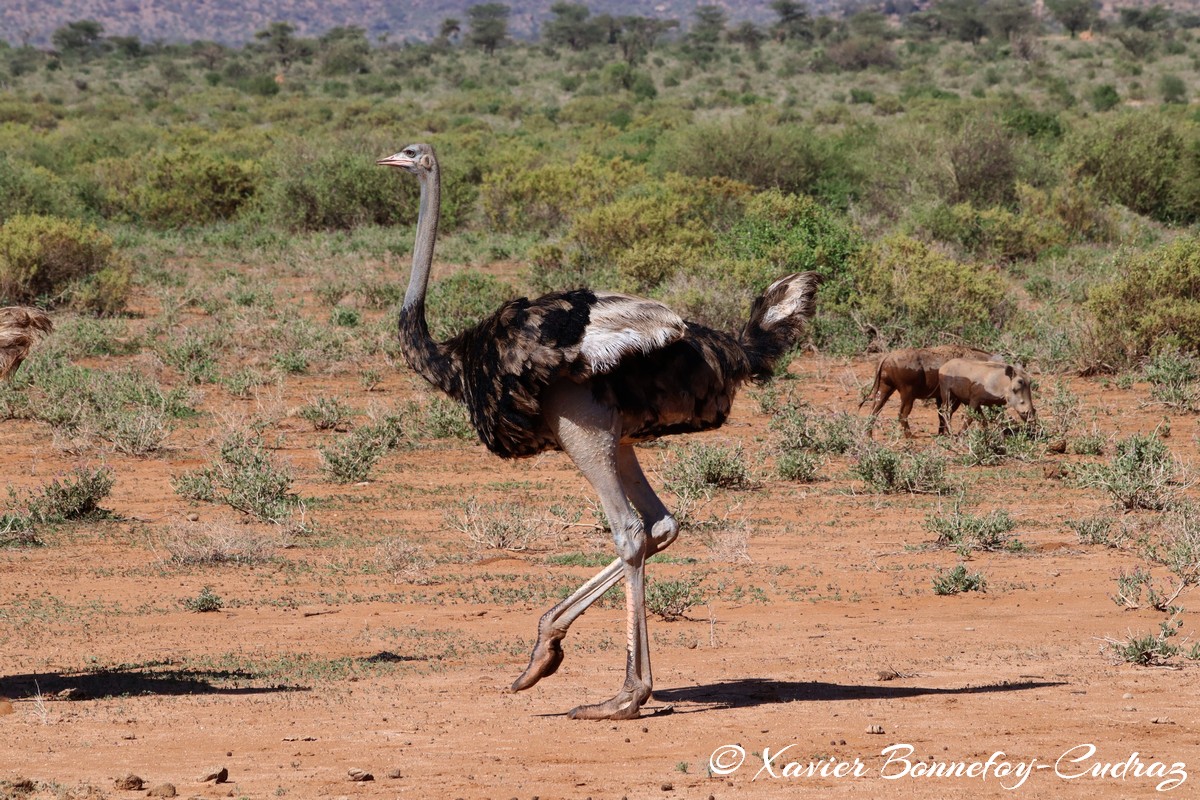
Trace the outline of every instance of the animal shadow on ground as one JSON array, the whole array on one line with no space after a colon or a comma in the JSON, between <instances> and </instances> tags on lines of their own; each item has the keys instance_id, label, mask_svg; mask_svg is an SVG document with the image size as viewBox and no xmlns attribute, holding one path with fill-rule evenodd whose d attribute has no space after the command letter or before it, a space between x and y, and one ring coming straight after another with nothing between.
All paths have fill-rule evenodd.
<instances>
[{"instance_id":1,"label":"animal shadow on ground","mask_svg":"<svg viewBox=\"0 0 1200 800\"><path fill-rule=\"evenodd\" d=\"M799 701L829 701L886 699L898 699L928 695L961 695L1032 690L1064 685L1062 681L1024 681L949 688L910 686L841 685L832 683L783 681L758 678L747 678L673 689L653 690L654 700L660 702L687 702L708 706L695 711L755 707L761 705Z\"/></svg>"},{"instance_id":2,"label":"animal shadow on ground","mask_svg":"<svg viewBox=\"0 0 1200 800\"><path fill-rule=\"evenodd\" d=\"M211 694L216 695L243 695L293 691L309 691L308 687L283 685L253 686L244 684L261 681L262 677L251 671L212 669L172 669L169 661L164 661L79 672L33 673L0 677L0 696L11 698L25 698L41 696L49 700L59 699L80 700L110 697L155 695L166 696Z\"/></svg>"},{"instance_id":3,"label":"animal shadow on ground","mask_svg":"<svg viewBox=\"0 0 1200 800\"><path fill-rule=\"evenodd\" d=\"M41 696L47 699L66 699L75 700L121 696L164 695L243 695L310 691L311 687L284 683L263 684L269 677L253 670L209 668L180 668L170 659L89 670L36 673L0 676L0 697L21 698ZM359 660L365 665L420 660L385 651Z\"/></svg>"}]
</instances>

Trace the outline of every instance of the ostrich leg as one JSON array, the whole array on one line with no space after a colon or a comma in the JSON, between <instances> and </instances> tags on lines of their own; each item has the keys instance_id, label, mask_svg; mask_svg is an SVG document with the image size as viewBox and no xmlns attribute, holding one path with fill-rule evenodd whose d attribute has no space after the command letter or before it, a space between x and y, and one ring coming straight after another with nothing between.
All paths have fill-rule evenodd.
<instances>
[{"instance_id":1,"label":"ostrich leg","mask_svg":"<svg viewBox=\"0 0 1200 800\"><path fill-rule=\"evenodd\" d=\"M529 688L542 678L553 674L560 665L564 655L561 645L570 625L593 603L624 576L623 561L619 557L569 596L544 614L539 621L538 636L528 667L510 688L514 692ZM619 445L617 453L617 465L623 492L642 518L644 528L650 532L646 558L665 549L677 538L679 525L651 488L637 461L634 446L627 444Z\"/></svg>"},{"instance_id":2,"label":"ostrich leg","mask_svg":"<svg viewBox=\"0 0 1200 800\"><path fill-rule=\"evenodd\" d=\"M530 665L514 685L514 689L523 688L558 666L562 656L558 643L570 622L622 576L626 582L627 642L626 679L620 691L611 699L599 704L577 707L569 713L575 719L628 719L637 717L641 706L650 696L652 688L645 615L644 570L647 547L647 537L643 521L631 504L622 485L618 454L620 449L620 420L615 410L597 403L588 386L564 382L556 385L543 396L544 414L561 446L597 491L612 529L619 559L596 576L570 598L547 614L562 609L550 626L554 629L553 647L542 653L544 637L540 634Z\"/></svg>"}]
</instances>

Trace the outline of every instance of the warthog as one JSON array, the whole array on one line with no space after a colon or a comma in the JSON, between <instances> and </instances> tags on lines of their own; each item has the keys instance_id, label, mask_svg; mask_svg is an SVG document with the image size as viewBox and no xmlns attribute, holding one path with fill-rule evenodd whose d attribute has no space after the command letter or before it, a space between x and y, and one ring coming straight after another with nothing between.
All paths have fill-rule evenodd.
<instances>
[{"instance_id":1,"label":"warthog","mask_svg":"<svg viewBox=\"0 0 1200 800\"><path fill-rule=\"evenodd\" d=\"M949 432L952 414L961 404L965 404L973 411L978 411L980 407L1006 405L1024 421L1035 419L1036 413L1032 400L1031 382L1028 375L1022 367L991 361L967 358L956 358L945 362L938 371L941 397L940 410L945 429ZM970 426L969 419L963 430Z\"/></svg>"},{"instance_id":2,"label":"warthog","mask_svg":"<svg viewBox=\"0 0 1200 800\"><path fill-rule=\"evenodd\" d=\"M899 421L905 437L912 438L908 421L914 402L919 399L934 399L940 411L941 401L939 390L939 368L947 361L957 358L972 358L987 359L991 355L984 351L961 345L946 345L930 348L902 349L886 354L878 364L871 393L860 402L859 409L869 400L875 400L871 413L871 427L882 408L893 393L899 391L901 403L899 414ZM939 433L944 433L941 416L939 412Z\"/></svg>"}]
</instances>

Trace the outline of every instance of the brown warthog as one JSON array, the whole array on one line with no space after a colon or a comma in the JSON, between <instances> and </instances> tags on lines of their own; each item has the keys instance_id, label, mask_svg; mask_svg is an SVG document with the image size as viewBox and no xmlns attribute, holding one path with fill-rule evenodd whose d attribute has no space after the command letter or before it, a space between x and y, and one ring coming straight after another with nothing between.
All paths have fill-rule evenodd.
<instances>
[{"instance_id":1,"label":"brown warthog","mask_svg":"<svg viewBox=\"0 0 1200 800\"><path fill-rule=\"evenodd\" d=\"M973 411L978 411L980 407L1006 405L1024 421L1036 419L1036 412L1033 405L1031 383L1028 375L1022 367L991 361L967 358L956 358L945 362L939 370L939 380L941 401L940 409L945 429L949 432L952 414L964 402ZM964 432L971 425L969 419L963 428Z\"/></svg>"},{"instance_id":2,"label":"brown warthog","mask_svg":"<svg viewBox=\"0 0 1200 800\"><path fill-rule=\"evenodd\" d=\"M893 392L899 392L901 403L899 414L899 421L905 437L913 437L907 421L915 400L932 398L941 410L938 370L947 361L957 358L972 358L987 359L991 355L984 351L961 345L944 345L925 349L914 348L894 351L883 356L878 365L871 393L860 402L859 409L869 400L875 400L871 415L871 425ZM939 412L939 433L944 433L941 416Z\"/></svg>"}]
</instances>

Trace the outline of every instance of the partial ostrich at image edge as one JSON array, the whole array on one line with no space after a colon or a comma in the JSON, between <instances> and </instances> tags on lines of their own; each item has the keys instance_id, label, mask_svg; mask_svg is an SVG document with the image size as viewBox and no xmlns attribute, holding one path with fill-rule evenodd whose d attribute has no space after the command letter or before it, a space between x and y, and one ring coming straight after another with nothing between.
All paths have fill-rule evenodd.
<instances>
[{"instance_id":1,"label":"partial ostrich at image edge","mask_svg":"<svg viewBox=\"0 0 1200 800\"><path fill-rule=\"evenodd\" d=\"M480 439L493 453L510 459L555 450L563 450L597 491L613 532L618 558L542 617L529 665L511 686L512 691L525 690L556 671L564 657L561 642L572 622L619 580L626 580L627 644L626 682L610 701L573 708L569 716L579 719L635 719L652 692L645 601L645 561L674 542L680 527L649 484L637 460L633 444L662 436L715 429L727 420L737 387L748 381L769 379L777 361L800 340L814 311L818 275L809 271L776 279L753 304L748 322L737 336L685 321L660 302L609 292L577 289L508 301L483 321L444 342L433 341L425 319L425 301L440 211L440 172L434 149L426 144L414 144L377 163L406 170L420 181L420 201L411 277L400 313L400 339L407 362L420 376L466 406Z\"/></svg>"},{"instance_id":2,"label":"partial ostrich at image edge","mask_svg":"<svg viewBox=\"0 0 1200 800\"><path fill-rule=\"evenodd\" d=\"M46 334L52 331L53 324L49 316L40 309L16 306L0 308L0 380L6 379L14 375L16 371L28 354L39 334Z\"/></svg>"}]
</instances>

